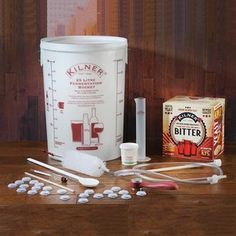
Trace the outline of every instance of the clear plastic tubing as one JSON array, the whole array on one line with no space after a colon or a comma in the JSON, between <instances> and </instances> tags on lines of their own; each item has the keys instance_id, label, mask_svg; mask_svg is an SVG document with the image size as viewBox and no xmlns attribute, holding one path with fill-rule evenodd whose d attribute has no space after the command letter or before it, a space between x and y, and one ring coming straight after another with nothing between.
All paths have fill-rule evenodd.
<instances>
[{"instance_id":1,"label":"clear plastic tubing","mask_svg":"<svg viewBox=\"0 0 236 236\"><path fill-rule=\"evenodd\" d=\"M183 166L188 164L189 168L193 168L195 167L192 165L196 165L196 167L206 167L213 168L216 170L216 174L212 175L212 176L196 178L182 179L178 179L180 178L170 176L162 173L153 171L153 169L147 170L140 169L138 168L146 167L150 167L155 166L159 164L164 164L162 163L141 164L136 166L132 169L129 169L119 170L115 172L114 173L115 176L121 176L132 175L134 174L146 180L154 182L165 181L171 181L169 180L176 182L190 184L213 184L217 183L221 179L226 178L226 177L223 173L222 169L217 165L214 162L210 163L202 163L194 162L196 163L191 163L191 167L190 167L189 162L182 162L181 164L184 168L182 169L187 169ZM177 164L175 163L166 163L169 164ZM150 177L152 175L155 177Z\"/></svg>"},{"instance_id":2,"label":"clear plastic tubing","mask_svg":"<svg viewBox=\"0 0 236 236\"><path fill-rule=\"evenodd\" d=\"M139 147L138 152L138 162L145 162L150 160L150 158L146 157L146 99L142 97L139 97L134 99L136 104L136 143L137 143Z\"/></svg>"}]
</instances>

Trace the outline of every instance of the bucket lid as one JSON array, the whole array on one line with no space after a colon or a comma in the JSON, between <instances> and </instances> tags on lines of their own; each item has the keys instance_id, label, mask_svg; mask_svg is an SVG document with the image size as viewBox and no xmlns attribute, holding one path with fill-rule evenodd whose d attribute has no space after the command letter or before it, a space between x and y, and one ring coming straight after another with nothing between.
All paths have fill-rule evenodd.
<instances>
[{"instance_id":1,"label":"bucket lid","mask_svg":"<svg viewBox=\"0 0 236 236\"><path fill-rule=\"evenodd\" d=\"M61 36L59 37L53 37L43 38L41 39L40 48L46 50L65 52L81 52L98 51L102 51L114 49L127 47L127 40L126 38L111 36Z\"/></svg>"}]
</instances>

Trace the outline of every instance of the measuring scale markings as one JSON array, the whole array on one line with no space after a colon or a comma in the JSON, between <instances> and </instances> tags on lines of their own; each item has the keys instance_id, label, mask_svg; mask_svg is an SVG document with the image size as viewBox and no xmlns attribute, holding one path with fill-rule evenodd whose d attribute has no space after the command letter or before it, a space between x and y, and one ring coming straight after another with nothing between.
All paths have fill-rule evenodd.
<instances>
[{"instance_id":1,"label":"measuring scale markings","mask_svg":"<svg viewBox=\"0 0 236 236\"><path fill-rule=\"evenodd\" d=\"M49 78L50 76L50 81L51 83L48 89L50 91L51 95L51 102L49 102L49 106L52 110L52 120L50 123L51 128L52 126L53 132L53 138L54 148L58 148L57 144L58 145L61 145L65 143L63 142L58 141L58 136L57 138L56 132L58 129L58 127L56 125L56 121L58 121L58 119L56 115L56 113L58 110L56 107L57 101L58 101L55 97L56 90L55 87L56 80L54 79L53 74L54 73L57 71L53 70L53 64L56 62L52 60L47 60L47 61L50 65L50 73L48 73Z\"/></svg>"},{"instance_id":2,"label":"measuring scale markings","mask_svg":"<svg viewBox=\"0 0 236 236\"><path fill-rule=\"evenodd\" d=\"M116 145L120 143L121 142L123 137L121 133L120 134L121 130L119 126L118 128L118 121L120 119L122 120L123 111L120 110L124 101L123 96L123 84L121 84L122 80L121 81L120 76L122 77L124 72L122 71L124 70L119 70L119 64L122 63L123 63L123 59L116 59L118 60L114 60L116 64ZM123 64L121 66L123 69Z\"/></svg>"}]
</instances>

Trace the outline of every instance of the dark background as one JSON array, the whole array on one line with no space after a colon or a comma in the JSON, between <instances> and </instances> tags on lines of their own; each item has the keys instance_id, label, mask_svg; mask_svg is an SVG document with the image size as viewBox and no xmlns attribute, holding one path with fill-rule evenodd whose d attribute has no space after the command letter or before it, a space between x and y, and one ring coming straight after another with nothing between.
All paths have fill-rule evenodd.
<instances>
[{"instance_id":1,"label":"dark background","mask_svg":"<svg viewBox=\"0 0 236 236\"><path fill-rule=\"evenodd\" d=\"M236 141L236 1L232 0L97 0L99 13L97 20L97 34L104 35L116 35L128 38L129 48L129 63L127 67L126 84L125 119L125 140L135 140L135 110L134 97L143 96L147 98L147 152L152 153L159 153L161 146L162 120L162 103L169 98L179 94L187 95L225 97L227 102L226 107L226 134L225 139L227 143ZM47 0L0 0L0 140L4 141L23 140L46 140L44 109L43 82L42 72L39 63L39 48L40 38L47 36Z\"/></svg>"}]
</instances>

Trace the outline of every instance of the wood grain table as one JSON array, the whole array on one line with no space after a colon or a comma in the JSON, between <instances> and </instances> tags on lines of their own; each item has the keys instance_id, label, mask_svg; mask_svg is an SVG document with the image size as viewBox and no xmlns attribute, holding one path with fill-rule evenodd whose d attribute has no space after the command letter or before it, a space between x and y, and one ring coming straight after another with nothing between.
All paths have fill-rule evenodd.
<instances>
[{"instance_id":1,"label":"wood grain table","mask_svg":"<svg viewBox=\"0 0 236 236\"><path fill-rule=\"evenodd\" d=\"M76 194L70 194L71 198L67 203L60 200L55 187L51 195L47 196L21 194L12 189L7 188L7 184L23 177L26 170L30 172L34 169L45 170L40 167L27 163L26 158L31 157L50 164L60 166L59 162L48 159L44 151L46 147L46 142L1 142L0 147L0 236L13 235L115 235L236 235L236 145L227 145L225 154L222 158L224 171L228 178L215 185L180 185L178 191L146 189L148 194L145 198L133 195L131 200L113 199L105 198L97 201L90 196L88 204L77 204L78 195L85 189L70 180L67 185L76 190ZM113 186L119 186L130 191L129 182L130 178L124 177L115 178L108 174L104 174L100 179L100 184L94 191L100 192ZM182 177L202 174L211 174L210 169L197 169L192 175L189 170L174 172ZM113 171L122 168L119 160L107 162L108 167ZM152 162L171 161L169 159L158 156L152 156Z\"/></svg>"}]
</instances>

